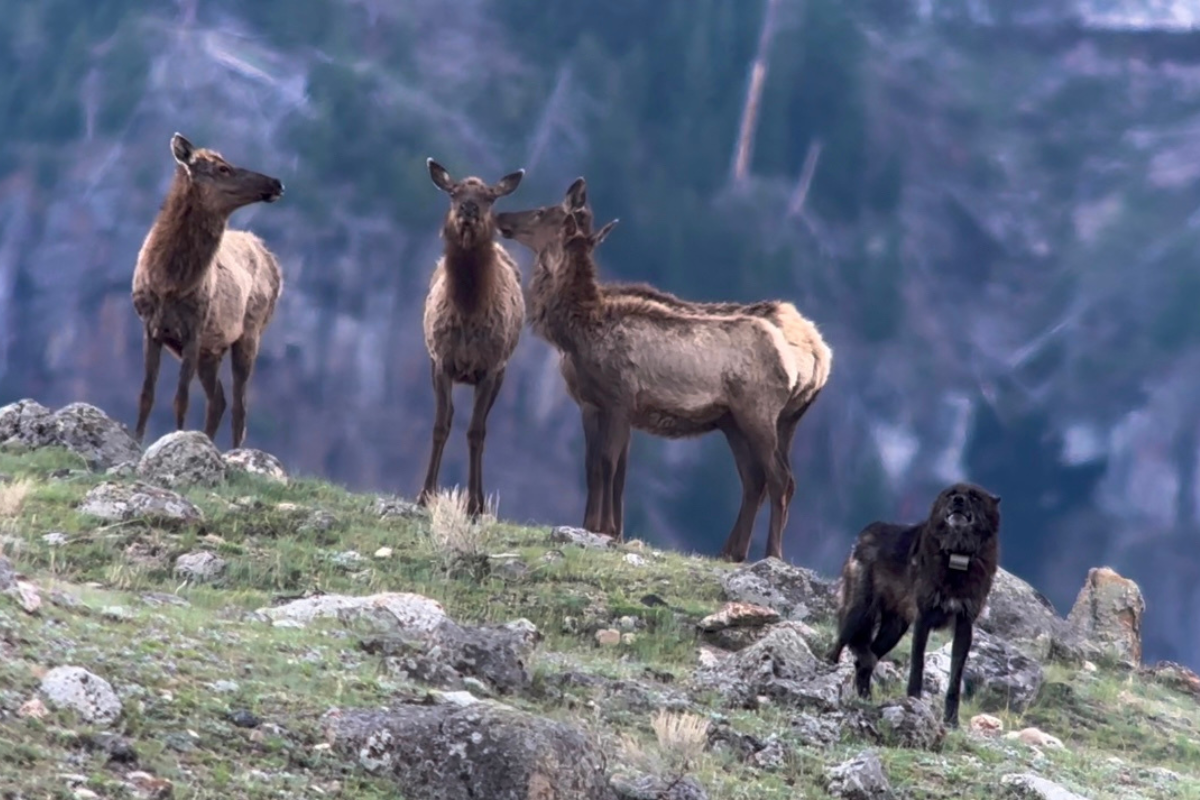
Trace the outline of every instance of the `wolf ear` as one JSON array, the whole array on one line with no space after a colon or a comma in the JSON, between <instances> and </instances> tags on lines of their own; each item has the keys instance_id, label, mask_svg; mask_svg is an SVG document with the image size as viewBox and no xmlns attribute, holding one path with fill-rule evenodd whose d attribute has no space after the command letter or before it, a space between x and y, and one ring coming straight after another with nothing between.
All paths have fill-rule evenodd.
<instances>
[{"instance_id":1,"label":"wolf ear","mask_svg":"<svg viewBox=\"0 0 1200 800\"><path fill-rule=\"evenodd\" d=\"M999 505L1001 498L999 495L989 494L989 496L993 504Z\"/></svg>"}]
</instances>

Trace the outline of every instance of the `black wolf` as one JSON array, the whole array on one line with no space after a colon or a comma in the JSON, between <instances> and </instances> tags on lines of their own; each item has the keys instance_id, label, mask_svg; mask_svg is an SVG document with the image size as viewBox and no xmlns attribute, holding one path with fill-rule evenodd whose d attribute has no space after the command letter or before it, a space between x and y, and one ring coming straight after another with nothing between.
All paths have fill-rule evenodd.
<instances>
[{"instance_id":1,"label":"black wolf","mask_svg":"<svg viewBox=\"0 0 1200 800\"><path fill-rule=\"evenodd\" d=\"M949 684L945 699L944 722L953 727L958 727L958 709L964 663L972 642L973 626L989 594L999 561L1000 498L973 484L960 482L943 489L934 501L926 520L909 525L873 521L860 532L843 569L837 638L826 658L836 664L844 647L850 647L856 662L855 687L861 698L869 698L871 677L877 660L892 650L911 625L914 631L907 695L921 697L926 644L930 631L954 627Z\"/></svg>"}]
</instances>

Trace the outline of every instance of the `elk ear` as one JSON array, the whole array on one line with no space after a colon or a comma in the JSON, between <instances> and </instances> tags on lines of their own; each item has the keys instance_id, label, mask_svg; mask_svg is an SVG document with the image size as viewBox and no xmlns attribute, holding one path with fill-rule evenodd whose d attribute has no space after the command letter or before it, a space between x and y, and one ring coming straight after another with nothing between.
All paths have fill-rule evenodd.
<instances>
[{"instance_id":1,"label":"elk ear","mask_svg":"<svg viewBox=\"0 0 1200 800\"><path fill-rule=\"evenodd\" d=\"M562 225L562 232L563 240L565 241L578 235L579 229L578 224L573 214L568 214L564 219Z\"/></svg>"},{"instance_id":2,"label":"elk ear","mask_svg":"<svg viewBox=\"0 0 1200 800\"><path fill-rule=\"evenodd\" d=\"M493 196L497 198L510 194L517 189L526 171L522 168L501 178L498 182L491 187Z\"/></svg>"},{"instance_id":3,"label":"elk ear","mask_svg":"<svg viewBox=\"0 0 1200 800\"><path fill-rule=\"evenodd\" d=\"M440 190L449 194L453 191L455 184L447 170L431 157L427 159L427 166L429 170L432 181Z\"/></svg>"},{"instance_id":4,"label":"elk ear","mask_svg":"<svg viewBox=\"0 0 1200 800\"><path fill-rule=\"evenodd\" d=\"M170 141L172 154L176 161L190 171L190 166L195 154L195 147L189 140L180 133L175 132Z\"/></svg>"},{"instance_id":5,"label":"elk ear","mask_svg":"<svg viewBox=\"0 0 1200 800\"><path fill-rule=\"evenodd\" d=\"M587 190L586 183L583 177L578 177L571 185L568 189L566 194L567 206L569 210L573 211L583 209L587 202Z\"/></svg>"},{"instance_id":6,"label":"elk ear","mask_svg":"<svg viewBox=\"0 0 1200 800\"><path fill-rule=\"evenodd\" d=\"M593 246L597 246L604 241L604 240L619 221L619 219L614 219L605 225L597 232L592 237Z\"/></svg>"}]
</instances>

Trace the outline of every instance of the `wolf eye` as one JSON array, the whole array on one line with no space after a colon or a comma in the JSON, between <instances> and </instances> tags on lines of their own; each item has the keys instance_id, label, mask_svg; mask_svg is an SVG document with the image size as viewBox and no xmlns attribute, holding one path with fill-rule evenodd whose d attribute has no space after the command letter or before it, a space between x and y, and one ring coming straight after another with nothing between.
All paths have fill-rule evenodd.
<instances>
[{"instance_id":1,"label":"wolf eye","mask_svg":"<svg viewBox=\"0 0 1200 800\"><path fill-rule=\"evenodd\" d=\"M226 165L220 165L218 168L218 172L222 175L229 175L232 171L230 167Z\"/></svg>"}]
</instances>

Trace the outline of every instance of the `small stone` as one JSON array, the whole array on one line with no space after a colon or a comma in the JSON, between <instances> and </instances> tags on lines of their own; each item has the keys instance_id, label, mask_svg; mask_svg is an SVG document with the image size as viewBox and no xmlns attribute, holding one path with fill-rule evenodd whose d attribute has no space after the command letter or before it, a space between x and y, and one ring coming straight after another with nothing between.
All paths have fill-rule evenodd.
<instances>
[{"instance_id":1,"label":"small stone","mask_svg":"<svg viewBox=\"0 0 1200 800\"><path fill-rule=\"evenodd\" d=\"M73 790L73 797L77 800L95 800L100 797L97 793L86 788L81 787Z\"/></svg>"},{"instance_id":2,"label":"small stone","mask_svg":"<svg viewBox=\"0 0 1200 800\"><path fill-rule=\"evenodd\" d=\"M849 800L886 800L894 795L883 769L882 763L873 751L863 751L851 759L827 770L827 789L831 795Z\"/></svg>"},{"instance_id":3,"label":"small stone","mask_svg":"<svg viewBox=\"0 0 1200 800\"><path fill-rule=\"evenodd\" d=\"M999 735L1003 730L1003 721L994 716L986 714L977 714L969 720L969 730L974 733L987 737L993 737Z\"/></svg>"},{"instance_id":4,"label":"small stone","mask_svg":"<svg viewBox=\"0 0 1200 800\"><path fill-rule=\"evenodd\" d=\"M43 604L37 588L33 583L23 579L18 579L13 586L4 592L16 599L21 608L27 613L35 615Z\"/></svg>"},{"instance_id":5,"label":"small stone","mask_svg":"<svg viewBox=\"0 0 1200 800\"><path fill-rule=\"evenodd\" d=\"M595 637L597 643L601 646L609 647L621 644L621 633L614 629L601 629L596 632Z\"/></svg>"},{"instance_id":6,"label":"small stone","mask_svg":"<svg viewBox=\"0 0 1200 800\"><path fill-rule=\"evenodd\" d=\"M240 685L236 681L226 680L218 680L208 685L214 692L223 693L229 693L236 692L240 689Z\"/></svg>"},{"instance_id":7,"label":"small stone","mask_svg":"<svg viewBox=\"0 0 1200 800\"><path fill-rule=\"evenodd\" d=\"M1042 777L1028 773L1022 774L1008 774L1001 777L1001 786L1008 790L1008 796L1025 800L1089 800L1083 796L1070 791Z\"/></svg>"},{"instance_id":8,"label":"small stone","mask_svg":"<svg viewBox=\"0 0 1200 800\"><path fill-rule=\"evenodd\" d=\"M109 619L120 621L127 621L132 619L132 615L124 606L105 606L100 610L101 615Z\"/></svg>"},{"instance_id":9,"label":"small stone","mask_svg":"<svg viewBox=\"0 0 1200 800\"><path fill-rule=\"evenodd\" d=\"M554 543L573 544L589 549L607 549L612 545L613 539L607 536L568 526L560 526L552 529L549 540Z\"/></svg>"},{"instance_id":10,"label":"small stone","mask_svg":"<svg viewBox=\"0 0 1200 800\"><path fill-rule=\"evenodd\" d=\"M173 785L169 780L155 777L143 771L132 771L125 776L125 780L138 796L150 800L164 800L171 797L173 793Z\"/></svg>"},{"instance_id":11,"label":"small stone","mask_svg":"<svg viewBox=\"0 0 1200 800\"><path fill-rule=\"evenodd\" d=\"M1082 671L1089 673L1094 673L1098 671L1098 668L1093 662L1085 660L1082 663L1081 667Z\"/></svg>"},{"instance_id":12,"label":"small stone","mask_svg":"<svg viewBox=\"0 0 1200 800\"><path fill-rule=\"evenodd\" d=\"M376 498L373 509L382 518L389 518L410 519L428 515L426 510L417 504L400 498L380 496Z\"/></svg>"},{"instance_id":13,"label":"small stone","mask_svg":"<svg viewBox=\"0 0 1200 800\"><path fill-rule=\"evenodd\" d=\"M229 718L231 723L237 727L248 728L258 728L262 720L246 709L238 709L230 713Z\"/></svg>"},{"instance_id":14,"label":"small stone","mask_svg":"<svg viewBox=\"0 0 1200 800\"><path fill-rule=\"evenodd\" d=\"M63 546L67 544L69 538L67 534L62 532L50 532L41 537L43 542L49 546L54 547Z\"/></svg>"},{"instance_id":15,"label":"small stone","mask_svg":"<svg viewBox=\"0 0 1200 800\"><path fill-rule=\"evenodd\" d=\"M635 553L626 553L623 560L628 564L635 567L640 567L645 566L647 562L645 558Z\"/></svg>"},{"instance_id":16,"label":"small stone","mask_svg":"<svg viewBox=\"0 0 1200 800\"><path fill-rule=\"evenodd\" d=\"M208 582L216 579L223 573L227 566L226 560L208 551L196 551L179 556L176 560L174 567L175 574L183 576L189 579L204 582Z\"/></svg>"},{"instance_id":17,"label":"small stone","mask_svg":"<svg viewBox=\"0 0 1200 800\"><path fill-rule=\"evenodd\" d=\"M18 716L24 718L42 719L47 715L48 710L39 698L34 697L22 704L17 711Z\"/></svg>"},{"instance_id":18,"label":"small stone","mask_svg":"<svg viewBox=\"0 0 1200 800\"><path fill-rule=\"evenodd\" d=\"M637 641L637 634L628 632L621 634L621 642L626 645L631 645Z\"/></svg>"},{"instance_id":19,"label":"small stone","mask_svg":"<svg viewBox=\"0 0 1200 800\"><path fill-rule=\"evenodd\" d=\"M367 560L362 554L352 550L349 550L336 554L331 559L334 564L343 569L353 569L358 567Z\"/></svg>"},{"instance_id":20,"label":"small stone","mask_svg":"<svg viewBox=\"0 0 1200 800\"><path fill-rule=\"evenodd\" d=\"M472 705L482 701L470 691L455 691L443 692L439 694L440 699L445 702L461 707Z\"/></svg>"},{"instance_id":21,"label":"small stone","mask_svg":"<svg viewBox=\"0 0 1200 800\"><path fill-rule=\"evenodd\" d=\"M266 478L272 481L286 485L288 481L288 476L281 462L275 456L260 450L245 448L239 448L226 452L222 457L227 469L231 472L241 472Z\"/></svg>"},{"instance_id":22,"label":"small stone","mask_svg":"<svg viewBox=\"0 0 1200 800\"><path fill-rule=\"evenodd\" d=\"M390 547L384 546L377 549L373 554L376 559L390 559L393 555L394 550Z\"/></svg>"},{"instance_id":23,"label":"small stone","mask_svg":"<svg viewBox=\"0 0 1200 800\"><path fill-rule=\"evenodd\" d=\"M82 668L74 666L61 666L49 670L41 680L41 692L53 706L72 708L84 721L104 725L112 724L121 714L122 704L110 684L102 678Z\"/></svg>"}]
</instances>

